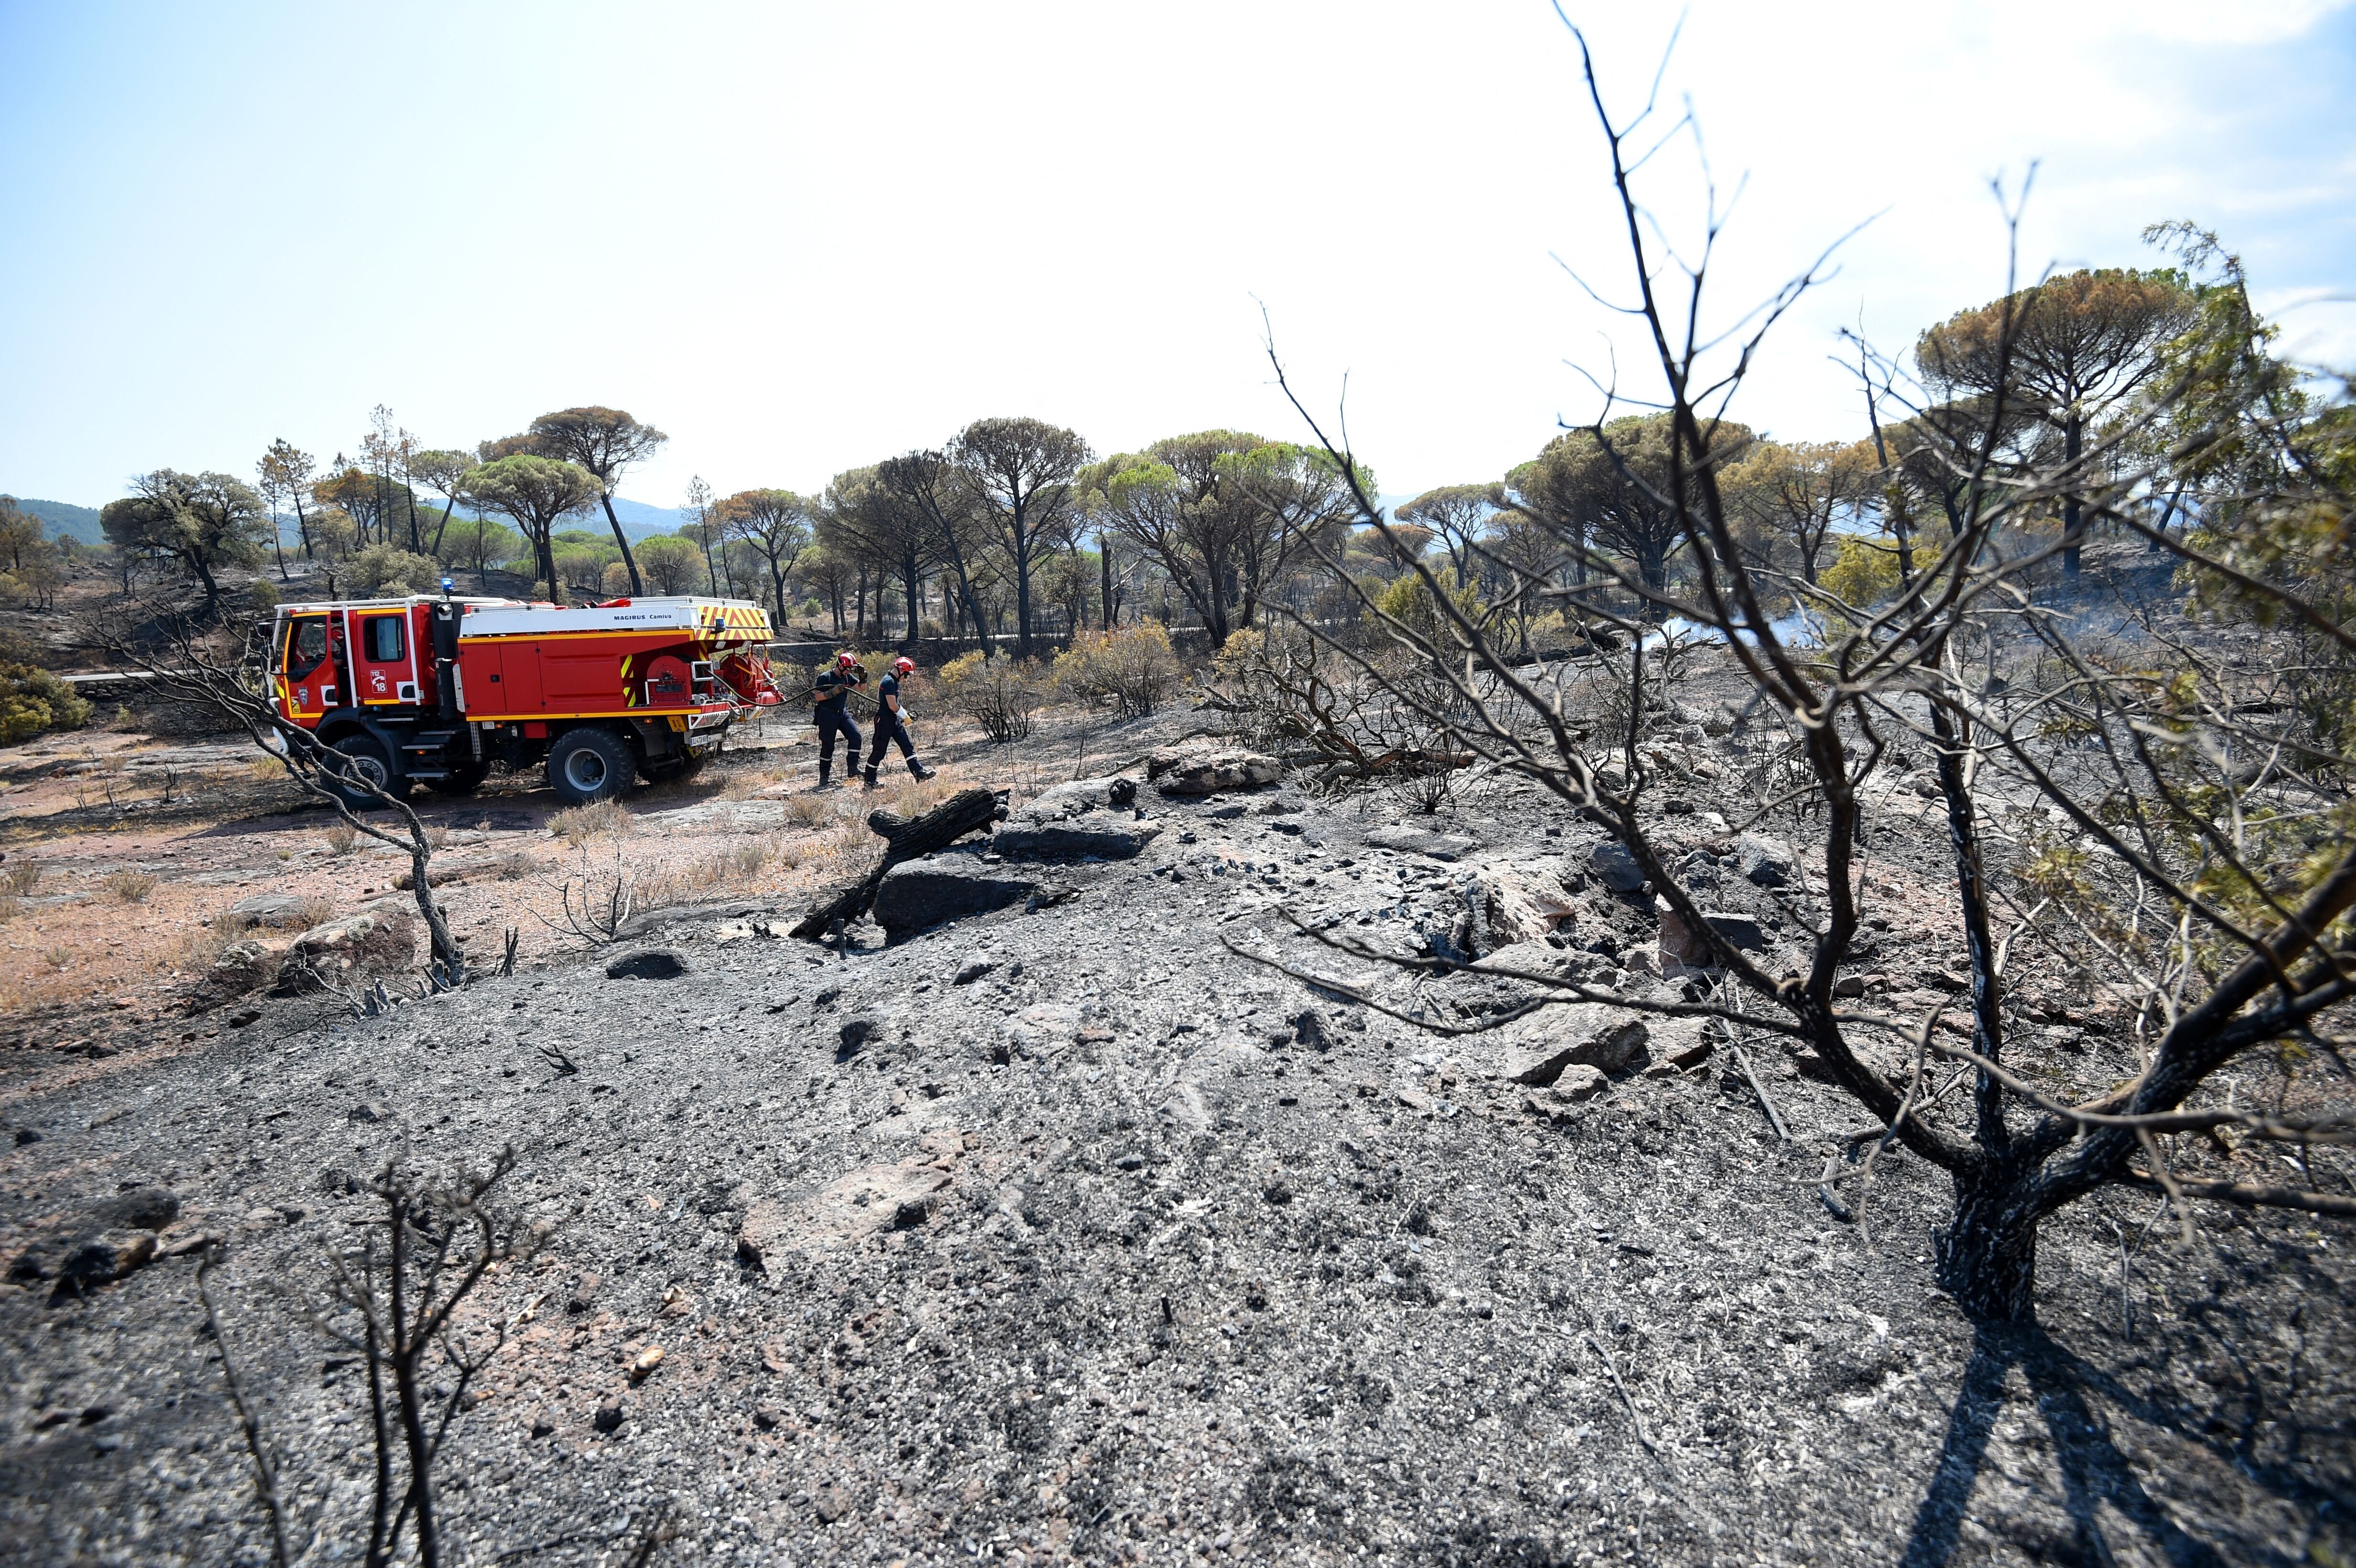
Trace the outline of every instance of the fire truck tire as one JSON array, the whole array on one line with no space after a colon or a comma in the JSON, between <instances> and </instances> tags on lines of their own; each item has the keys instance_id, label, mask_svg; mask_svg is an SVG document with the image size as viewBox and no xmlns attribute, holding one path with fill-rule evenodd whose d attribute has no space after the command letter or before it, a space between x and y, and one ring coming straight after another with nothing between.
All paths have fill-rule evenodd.
<instances>
[{"instance_id":1,"label":"fire truck tire","mask_svg":"<svg viewBox=\"0 0 2356 1568\"><path fill-rule=\"evenodd\" d=\"M622 737L603 729L583 728L565 731L551 747L546 766L551 784L560 799L571 806L620 796L627 790L637 768L630 745Z\"/></svg>"},{"instance_id":2,"label":"fire truck tire","mask_svg":"<svg viewBox=\"0 0 2356 1568\"><path fill-rule=\"evenodd\" d=\"M398 799L406 794L406 784L398 774L391 751L374 736L364 731L350 732L334 741L328 748L349 759L359 773ZM328 787L349 806L365 807L380 804L376 796L361 791L346 788L330 781Z\"/></svg>"},{"instance_id":3,"label":"fire truck tire","mask_svg":"<svg viewBox=\"0 0 2356 1568\"><path fill-rule=\"evenodd\" d=\"M453 768L443 778L427 781L427 788L436 794L450 796L470 795L482 783L489 771L489 762L469 762Z\"/></svg>"}]
</instances>

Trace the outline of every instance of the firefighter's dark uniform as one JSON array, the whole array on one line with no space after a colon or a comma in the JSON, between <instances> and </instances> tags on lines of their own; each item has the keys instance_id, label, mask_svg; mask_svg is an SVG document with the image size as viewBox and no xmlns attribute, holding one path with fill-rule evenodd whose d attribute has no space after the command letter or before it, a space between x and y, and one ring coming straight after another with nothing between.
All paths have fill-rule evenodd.
<instances>
[{"instance_id":1,"label":"firefighter's dark uniform","mask_svg":"<svg viewBox=\"0 0 2356 1568\"><path fill-rule=\"evenodd\" d=\"M879 687L873 747L865 767L864 781L871 788L877 784L877 772L885 756L890 743L896 741L910 773L921 780L931 773L916 756L915 748L899 707L900 680L896 672L886 672Z\"/></svg>"},{"instance_id":2,"label":"firefighter's dark uniform","mask_svg":"<svg viewBox=\"0 0 2356 1568\"><path fill-rule=\"evenodd\" d=\"M855 666L849 669L835 667L821 673L815 681L816 703L813 717L820 743L819 787L826 787L830 781L837 732L847 741L847 768L857 769L862 743L861 732L851 720L847 710L847 695L863 680L863 671Z\"/></svg>"}]
</instances>

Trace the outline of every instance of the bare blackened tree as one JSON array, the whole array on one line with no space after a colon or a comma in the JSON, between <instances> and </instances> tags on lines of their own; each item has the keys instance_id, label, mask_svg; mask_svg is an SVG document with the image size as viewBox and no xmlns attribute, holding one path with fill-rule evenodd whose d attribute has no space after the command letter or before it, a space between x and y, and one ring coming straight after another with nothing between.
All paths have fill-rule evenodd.
<instances>
[{"instance_id":1,"label":"bare blackened tree","mask_svg":"<svg viewBox=\"0 0 2356 1568\"><path fill-rule=\"evenodd\" d=\"M2205 1088L2224 1065L2269 1051L2347 1069L2333 1021L2356 999L2356 598L2347 591L2356 425L2346 401L2285 413L2230 395L2267 379L2201 367L2263 347L2245 329L2073 450L2020 453L2008 362L2020 323L2000 312L1985 400L1915 413L1898 458L1944 489L1949 536L1884 598L1860 605L1783 579L1772 595L1741 550L1717 478L1741 431L1719 418L1769 331L1821 273L1822 261L1756 309L1714 357L1699 321L1719 216L1690 264L1665 256L1633 184L1652 108L1622 123L1609 114L1582 37L1589 98L1604 132L1637 291L1627 311L1649 336L1666 389L1644 426L1657 444L1631 452L1612 398L1581 436L1672 532L1691 587L1675 592L1653 558L1609 559L1574 532L1562 547L1596 583L1564 590L1531 574L1514 592L1548 593L1580 615L1639 630L1596 590L1699 627L1793 736L1788 800L1807 805L1823 889L1804 973L1775 975L1707 918L1693 880L1667 849L1661 771L1638 742L1649 643L1630 640L1624 726L1592 739L1558 685L1506 661L1494 612L1456 594L1411 550L1427 614L1390 615L1361 588L1360 603L1420 672L1389 689L1496 771L1529 781L1622 844L1659 896L1663 924L1717 984L1688 1000L1630 997L1553 975L1483 965L1538 988L1523 1010L1562 1000L1611 1001L1806 1046L1894 1143L1948 1174L1954 1209L1933 1240L1938 1279L1974 1317L2005 1321L2032 1315L2038 1232L2044 1219L2094 1190L2118 1183L2193 1199L2356 1216L2356 1200L2321 1155L2356 1136L2356 1118L2325 1103L2253 1111ZM1842 1005L1836 987L1857 957L1869 845L1904 828L1889 785L1909 747L1930 752L1969 970L1965 1019ZM2038 604L2033 582L2078 537L2051 521L2066 505L2145 535L2184 562L2201 613L2238 613L2300 629L2303 658L2329 671L2300 703L2254 702L2281 659L2269 649L2239 660L2154 617L2134 661L2107 660L2080 645L2072 620ZM2006 1001L2009 955L2031 944L2127 997L2140 1068L2127 1083L2075 1100L2040 1089ZM2160 459L2184 459L2228 441L2275 446L2265 479L2210 509L2214 536L2165 537L2144 517L2162 475L2128 460L2155 422L2200 405L2207 411ZM2190 1170L2204 1145L2228 1136L2283 1148L2302 1179L2286 1184ZM2002 855L1991 849L1987 815L2009 797L2074 836ZM1961 1063L1972 1088L1967 1114L1941 1112L1925 1085L1931 1058ZM1408 959L1295 923L1325 946L1440 974L1465 966L1455 955ZM1820 638L1777 630L1776 605L1796 590L1833 629ZM1859 1050L1877 1036L1901 1055L1892 1077ZM1380 508L1360 492L1361 518L1389 537ZM2035 684L2009 678L2006 660L2042 672Z\"/></svg>"},{"instance_id":2,"label":"bare blackened tree","mask_svg":"<svg viewBox=\"0 0 2356 1568\"><path fill-rule=\"evenodd\" d=\"M354 1245L330 1253L325 1293L299 1308L331 1341L354 1353L365 1371L372 1439L373 1485L363 1563L377 1568L395 1561L407 1531L419 1564L434 1568L444 1559L433 1480L434 1466L455 1418L468 1407L473 1382L505 1342L509 1324L494 1318L463 1322L459 1311L495 1266L530 1259L546 1238L546 1231L494 1204L494 1190L517 1165L512 1148L500 1150L487 1168L439 1179L391 1161L366 1185L378 1211ZM199 1268L198 1284L209 1331L221 1347L224 1375L254 1467L256 1492L271 1531L273 1562L281 1568L307 1557L321 1531L304 1528L281 1486L282 1466L225 1339L209 1279L221 1254L215 1247Z\"/></svg>"},{"instance_id":3,"label":"bare blackened tree","mask_svg":"<svg viewBox=\"0 0 2356 1568\"><path fill-rule=\"evenodd\" d=\"M430 935L428 986L435 991L455 988L469 978L465 956L432 890L431 864L434 848L425 827L381 759L371 752L341 751L281 714L270 692L268 623L249 628L238 655L228 657L190 618L166 606L150 605L145 614L118 617L87 628L81 641L108 654L121 667L139 670L155 691L225 720L250 737L307 796L332 807L354 831L410 856L414 902ZM143 624L162 633L158 642L134 641L123 628ZM391 813L391 824L366 814L372 811Z\"/></svg>"}]
</instances>

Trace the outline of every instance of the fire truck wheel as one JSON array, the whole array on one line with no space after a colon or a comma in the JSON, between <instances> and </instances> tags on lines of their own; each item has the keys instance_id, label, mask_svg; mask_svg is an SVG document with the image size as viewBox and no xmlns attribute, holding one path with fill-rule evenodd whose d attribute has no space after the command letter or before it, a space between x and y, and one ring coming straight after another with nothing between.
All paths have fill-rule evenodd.
<instances>
[{"instance_id":1,"label":"fire truck wheel","mask_svg":"<svg viewBox=\"0 0 2356 1568\"><path fill-rule=\"evenodd\" d=\"M636 769L630 747L621 737L605 730L584 728L567 731L552 745L546 765L551 784L560 799L571 806L619 796L627 789Z\"/></svg>"},{"instance_id":2,"label":"fire truck wheel","mask_svg":"<svg viewBox=\"0 0 2356 1568\"><path fill-rule=\"evenodd\" d=\"M427 787L435 794L451 796L469 795L482 784L489 770L489 762L470 762L451 770L443 778L428 781Z\"/></svg>"},{"instance_id":3,"label":"fire truck wheel","mask_svg":"<svg viewBox=\"0 0 2356 1568\"><path fill-rule=\"evenodd\" d=\"M353 732L332 741L330 749L345 756L360 777L398 798L406 793L405 782L397 777L389 750L373 736L364 732ZM330 782L329 788L347 804L359 808L380 804L376 796L364 791L348 789Z\"/></svg>"}]
</instances>

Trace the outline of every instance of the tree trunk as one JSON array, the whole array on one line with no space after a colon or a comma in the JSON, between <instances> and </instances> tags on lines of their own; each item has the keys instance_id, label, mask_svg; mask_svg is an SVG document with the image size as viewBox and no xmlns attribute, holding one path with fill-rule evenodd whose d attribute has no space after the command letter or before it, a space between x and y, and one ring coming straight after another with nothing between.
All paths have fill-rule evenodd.
<instances>
[{"instance_id":1,"label":"tree trunk","mask_svg":"<svg viewBox=\"0 0 2356 1568\"><path fill-rule=\"evenodd\" d=\"M1004 817L1007 808L1003 794L976 785L962 790L937 806L909 819L881 809L869 815L869 827L887 841L884 857L871 871L852 881L840 884L823 891L789 934L808 941L828 936L835 923L854 920L870 907L885 872L895 864L932 853Z\"/></svg>"},{"instance_id":2,"label":"tree trunk","mask_svg":"<svg viewBox=\"0 0 2356 1568\"><path fill-rule=\"evenodd\" d=\"M1984 1321L2024 1322L2033 1318L2037 1236L2040 1216L2027 1190L2026 1172L2016 1170L2011 1161L1987 1158L1980 1167L1954 1176L1954 1209L1950 1223L1933 1233L1936 1277L1968 1317Z\"/></svg>"},{"instance_id":3,"label":"tree trunk","mask_svg":"<svg viewBox=\"0 0 2356 1568\"><path fill-rule=\"evenodd\" d=\"M1113 549L1110 534L1100 531L1098 540L1100 560L1100 624L1102 629L1108 632L1115 626L1116 604L1114 592Z\"/></svg>"},{"instance_id":4,"label":"tree trunk","mask_svg":"<svg viewBox=\"0 0 2356 1568\"><path fill-rule=\"evenodd\" d=\"M612 504L611 494L601 489L601 501L608 519L610 527L626 569L633 596L642 596L645 592L643 581Z\"/></svg>"},{"instance_id":5,"label":"tree trunk","mask_svg":"<svg viewBox=\"0 0 2356 1568\"><path fill-rule=\"evenodd\" d=\"M2065 493L2063 524L2063 569L2066 577L2075 578L2081 571L2083 541L2083 504L2077 486L2077 465L2083 453L2083 420L2073 412L2064 422L2065 464L2070 475L2070 489Z\"/></svg>"},{"instance_id":6,"label":"tree trunk","mask_svg":"<svg viewBox=\"0 0 2356 1568\"><path fill-rule=\"evenodd\" d=\"M297 516L299 535L305 558L308 561L314 558L311 539L307 528L307 521L302 507L299 486L296 486L292 497Z\"/></svg>"},{"instance_id":7,"label":"tree trunk","mask_svg":"<svg viewBox=\"0 0 2356 1568\"><path fill-rule=\"evenodd\" d=\"M1017 657L1027 660L1032 656L1031 568L1030 551L1025 535L1026 524L1022 496L1017 493L1012 508L1012 556L1015 568L1017 597Z\"/></svg>"}]
</instances>

